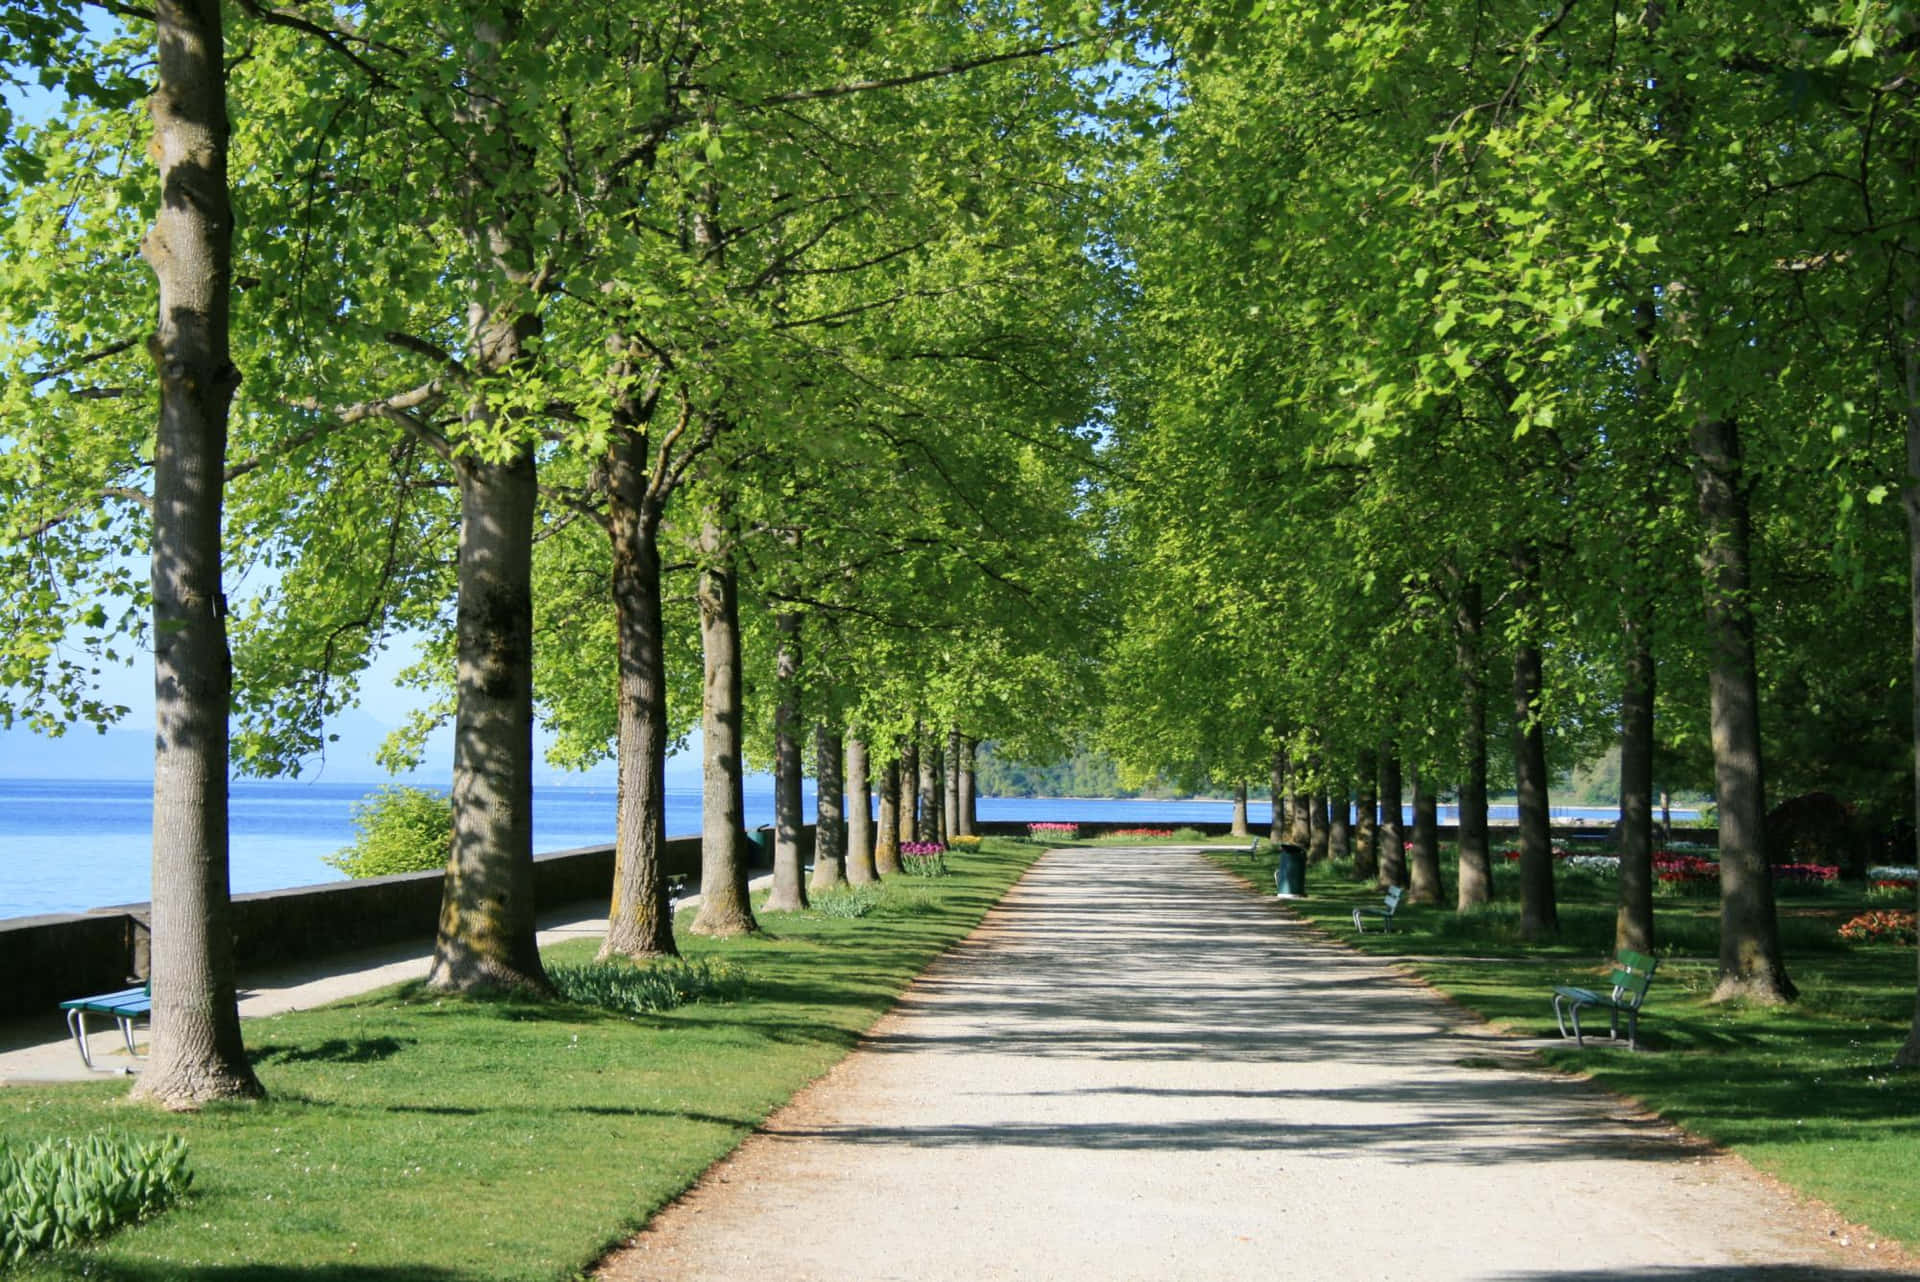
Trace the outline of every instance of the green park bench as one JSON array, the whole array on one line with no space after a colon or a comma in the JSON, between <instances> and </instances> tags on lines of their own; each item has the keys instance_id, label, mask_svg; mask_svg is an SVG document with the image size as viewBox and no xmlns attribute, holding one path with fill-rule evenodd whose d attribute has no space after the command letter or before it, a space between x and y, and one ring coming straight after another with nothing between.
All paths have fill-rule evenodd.
<instances>
[{"instance_id":1,"label":"green park bench","mask_svg":"<svg viewBox=\"0 0 1920 1282\"><path fill-rule=\"evenodd\" d=\"M1394 885L1386 891L1382 908L1355 908L1352 915L1356 932L1365 933L1365 920L1369 917L1377 917L1381 919L1381 932L1386 933L1391 932L1393 920L1404 898L1404 888Z\"/></svg>"},{"instance_id":2,"label":"green park bench","mask_svg":"<svg viewBox=\"0 0 1920 1282\"><path fill-rule=\"evenodd\" d=\"M1624 1014L1627 1020L1630 1050L1637 1050L1637 1019L1658 962L1652 955L1629 949L1621 949L1609 978L1611 992L1604 994L1581 987L1558 985L1554 988L1553 1006L1561 1037L1572 1036L1578 1046L1584 1046L1579 1012L1585 1007L1601 1007L1609 1012L1610 1038L1617 1040L1620 1016ZM1573 1032L1567 1032L1570 1021Z\"/></svg>"}]
</instances>

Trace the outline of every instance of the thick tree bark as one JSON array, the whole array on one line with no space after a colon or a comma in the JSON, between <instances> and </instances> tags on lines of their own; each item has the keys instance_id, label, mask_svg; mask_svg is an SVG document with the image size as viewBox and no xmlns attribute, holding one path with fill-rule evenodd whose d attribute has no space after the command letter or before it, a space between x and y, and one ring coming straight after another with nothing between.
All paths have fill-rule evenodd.
<instances>
[{"instance_id":1,"label":"thick tree bark","mask_svg":"<svg viewBox=\"0 0 1920 1282\"><path fill-rule=\"evenodd\" d=\"M1326 792L1317 790L1309 797L1309 861L1314 862L1324 861L1328 857L1330 841L1329 800Z\"/></svg>"},{"instance_id":2,"label":"thick tree bark","mask_svg":"<svg viewBox=\"0 0 1920 1282\"><path fill-rule=\"evenodd\" d=\"M918 810L920 776L919 727L916 722L913 734L901 740L898 756L900 764L898 783L899 803L899 840L903 842L918 842L921 838L921 817Z\"/></svg>"},{"instance_id":3,"label":"thick tree bark","mask_svg":"<svg viewBox=\"0 0 1920 1282\"><path fill-rule=\"evenodd\" d=\"M944 773L943 840L951 844L952 838L962 833L961 796L960 780L961 774L962 738L958 730L949 730L944 761Z\"/></svg>"},{"instance_id":4,"label":"thick tree bark","mask_svg":"<svg viewBox=\"0 0 1920 1282\"><path fill-rule=\"evenodd\" d=\"M532 865L532 538L537 499L534 446L525 440L510 458L492 462L479 451L458 450L453 460L462 506L457 572L453 845L444 884L435 951L426 982L433 989L463 992L510 988L544 993L549 987L537 948ZM493 196L498 179L519 160L504 106L488 92L516 19L508 12L474 17L467 69L471 90L457 113L470 138L464 182L474 220L463 229L482 274L472 285L467 317L468 364L481 378L503 378L522 365L541 326L540 314L511 282L528 275L530 252ZM472 386L464 431L468 439L491 439L512 421L485 387Z\"/></svg>"},{"instance_id":5,"label":"thick tree bark","mask_svg":"<svg viewBox=\"0 0 1920 1282\"><path fill-rule=\"evenodd\" d=\"M1330 797L1329 856L1335 860L1350 859L1353 850L1352 831L1351 796L1344 785Z\"/></svg>"},{"instance_id":6,"label":"thick tree bark","mask_svg":"<svg viewBox=\"0 0 1920 1282\"><path fill-rule=\"evenodd\" d=\"M1309 762L1295 762L1289 778L1289 840L1294 844L1310 850L1312 842L1312 823L1306 781Z\"/></svg>"},{"instance_id":7,"label":"thick tree bark","mask_svg":"<svg viewBox=\"0 0 1920 1282\"><path fill-rule=\"evenodd\" d=\"M1653 764L1656 672L1648 627L1641 618L1629 616L1625 623L1626 670L1622 701L1621 774L1621 809L1618 871L1619 899L1616 917L1616 948L1650 952L1654 949L1653 882ZM1644 606L1644 598L1636 598L1636 604Z\"/></svg>"},{"instance_id":8,"label":"thick tree bark","mask_svg":"<svg viewBox=\"0 0 1920 1282\"><path fill-rule=\"evenodd\" d=\"M816 728L815 739L816 809L817 813L813 871L809 888L815 891L830 890L846 883L847 829L845 819L845 799L842 767L843 747L840 738L823 725Z\"/></svg>"},{"instance_id":9,"label":"thick tree bark","mask_svg":"<svg viewBox=\"0 0 1920 1282\"><path fill-rule=\"evenodd\" d=\"M1443 891L1439 858L1439 844L1437 828L1437 796L1427 771L1411 770L1413 794L1413 825L1409 856L1409 897L1412 902L1435 904L1441 903Z\"/></svg>"},{"instance_id":10,"label":"thick tree bark","mask_svg":"<svg viewBox=\"0 0 1920 1282\"><path fill-rule=\"evenodd\" d=\"M598 955L636 958L677 954L665 865L665 772L668 738L661 573L658 533L661 508L647 469L644 436L620 430L608 449L608 530L611 545L618 656L618 785L614 874L607 934Z\"/></svg>"},{"instance_id":11,"label":"thick tree bark","mask_svg":"<svg viewBox=\"0 0 1920 1282\"><path fill-rule=\"evenodd\" d=\"M943 801L943 753L936 740L930 739L922 746L919 787L922 818L921 829L921 840L929 842L941 841L944 828Z\"/></svg>"},{"instance_id":12,"label":"thick tree bark","mask_svg":"<svg viewBox=\"0 0 1920 1282\"><path fill-rule=\"evenodd\" d=\"M1516 781L1522 897L1520 931L1523 937L1536 941L1558 933L1551 837L1551 826L1544 730L1539 717L1543 666L1540 648L1528 638L1516 646L1513 659L1513 747ZM1530 548L1519 548L1512 559L1517 578L1515 608L1527 622L1538 601L1538 560Z\"/></svg>"},{"instance_id":13,"label":"thick tree bark","mask_svg":"<svg viewBox=\"0 0 1920 1282\"><path fill-rule=\"evenodd\" d=\"M232 219L227 180L228 134L220 5L214 0L159 0L154 6L158 54L151 151L159 167L160 209L141 249L159 285L158 323L149 343L161 394L155 448L151 571L156 709L153 824L150 1054L133 1093L175 1109L194 1109L210 1100L263 1096L244 1049L237 1010L230 927L227 792L231 666L225 627L221 535L226 437L231 401L240 379L229 348Z\"/></svg>"},{"instance_id":14,"label":"thick tree bark","mask_svg":"<svg viewBox=\"0 0 1920 1282\"><path fill-rule=\"evenodd\" d=\"M854 884L866 884L877 880L878 874L875 865L875 836L870 792L868 751L865 741L858 734L850 734L846 739L847 880Z\"/></svg>"},{"instance_id":15,"label":"thick tree bark","mask_svg":"<svg viewBox=\"0 0 1920 1282\"><path fill-rule=\"evenodd\" d=\"M1353 848L1354 875L1357 880L1375 880L1379 874L1378 849L1379 824L1378 761L1375 753L1362 753L1358 769L1359 787L1356 799L1357 821Z\"/></svg>"},{"instance_id":16,"label":"thick tree bark","mask_svg":"<svg viewBox=\"0 0 1920 1282\"><path fill-rule=\"evenodd\" d=\"M1483 620L1482 597L1478 582L1463 583L1457 595L1455 622L1456 662L1462 684L1464 723L1461 744L1465 772L1459 784L1458 863L1457 910L1464 911L1490 903L1493 895L1489 830L1487 774L1488 766L1487 726L1488 700L1482 647Z\"/></svg>"},{"instance_id":17,"label":"thick tree bark","mask_svg":"<svg viewBox=\"0 0 1920 1282\"><path fill-rule=\"evenodd\" d=\"M691 929L695 934L725 936L758 931L748 894L747 853L742 783L742 683L737 585L731 542L716 513L708 513L700 535L701 570L697 595L703 646L703 806L701 904Z\"/></svg>"},{"instance_id":18,"label":"thick tree bark","mask_svg":"<svg viewBox=\"0 0 1920 1282\"><path fill-rule=\"evenodd\" d=\"M532 454L495 465L470 456L455 460L463 508L458 555L457 674L453 788L453 846L444 882L440 919L428 983L433 989L466 992L510 988L543 991L549 988L536 943L532 848L532 536L537 494Z\"/></svg>"},{"instance_id":19,"label":"thick tree bark","mask_svg":"<svg viewBox=\"0 0 1920 1282\"><path fill-rule=\"evenodd\" d=\"M1705 538L1700 556L1710 650L1709 693L1719 827L1721 886L1721 929L1718 982L1711 1000L1746 999L1764 1003L1786 1002L1797 994L1780 954L1774 897L1764 835L1765 802L1753 620L1750 596L1750 511L1737 422L1702 414L1692 427L1693 471Z\"/></svg>"},{"instance_id":20,"label":"thick tree bark","mask_svg":"<svg viewBox=\"0 0 1920 1282\"><path fill-rule=\"evenodd\" d=\"M1276 846L1289 839L1285 813L1286 781L1288 760L1283 748L1275 753L1270 769L1271 812L1269 830L1269 841Z\"/></svg>"},{"instance_id":21,"label":"thick tree bark","mask_svg":"<svg viewBox=\"0 0 1920 1282\"><path fill-rule=\"evenodd\" d=\"M764 909L768 911L796 911L807 907L801 840L804 821L803 797L802 730L799 679L802 656L800 616L785 611L775 618L776 646L775 763L775 821L773 882Z\"/></svg>"},{"instance_id":22,"label":"thick tree bark","mask_svg":"<svg viewBox=\"0 0 1920 1282\"><path fill-rule=\"evenodd\" d=\"M882 878L900 873L902 869L899 846L902 839L900 823L901 776L905 772L897 756L887 763L881 774L879 792L878 818L872 855L876 876Z\"/></svg>"},{"instance_id":23,"label":"thick tree bark","mask_svg":"<svg viewBox=\"0 0 1920 1282\"><path fill-rule=\"evenodd\" d=\"M1902 367L1906 405L1906 441L1907 479L1902 491L1909 535L1909 598L1912 635L1910 654L1913 700L1913 763L1915 787L1916 816L1920 816L1920 289L1911 289L1905 297L1899 356ZM1895 1056L1895 1066L1906 1068L1920 1067L1920 981L1916 984L1915 1014L1907 1039ZM1915 893L1920 901L1920 886Z\"/></svg>"},{"instance_id":24,"label":"thick tree bark","mask_svg":"<svg viewBox=\"0 0 1920 1282\"><path fill-rule=\"evenodd\" d=\"M1408 885L1402 799L1403 787L1398 745L1390 740L1383 742L1379 753L1380 809L1377 868L1378 884L1383 887Z\"/></svg>"},{"instance_id":25,"label":"thick tree bark","mask_svg":"<svg viewBox=\"0 0 1920 1282\"><path fill-rule=\"evenodd\" d=\"M959 833L965 836L974 836L978 833L976 755L978 740L962 736L962 759L959 776L960 786L960 810Z\"/></svg>"},{"instance_id":26,"label":"thick tree bark","mask_svg":"<svg viewBox=\"0 0 1920 1282\"><path fill-rule=\"evenodd\" d=\"M1246 837L1250 834L1248 811L1248 787L1245 781L1237 781L1234 785L1233 804L1230 835L1237 837Z\"/></svg>"}]
</instances>

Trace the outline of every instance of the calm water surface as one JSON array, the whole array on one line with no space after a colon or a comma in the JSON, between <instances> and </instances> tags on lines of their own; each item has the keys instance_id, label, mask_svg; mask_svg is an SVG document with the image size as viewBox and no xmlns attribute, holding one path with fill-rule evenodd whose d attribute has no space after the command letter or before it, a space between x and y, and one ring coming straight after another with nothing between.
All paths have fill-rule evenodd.
<instances>
[{"instance_id":1,"label":"calm water surface","mask_svg":"<svg viewBox=\"0 0 1920 1282\"><path fill-rule=\"evenodd\" d=\"M149 781L0 780L0 919L145 901L150 896L151 786ZM341 875L321 860L352 841L351 807L375 788L366 784L242 780L232 784L230 801L231 879L236 894L339 880ZM983 820L1070 820L1166 826L1231 818L1229 801L982 798L978 807ZM540 852L609 843L614 830L614 788L548 786L535 791L534 844ZM668 789L667 830L674 835L698 833L702 806L698 788ZM749 779L745 799L749 826L772 823L773 803L770 778ZM1249 815L1256 828L1268 823L1268 806L1255 802ZM1494 807L1494 820L1512 819L1512 807ZM1577 812L1611 820L1613 811ZM1442 807L1441 822L1452 822L1451 809Z\"/></svg>"}]
</instances>

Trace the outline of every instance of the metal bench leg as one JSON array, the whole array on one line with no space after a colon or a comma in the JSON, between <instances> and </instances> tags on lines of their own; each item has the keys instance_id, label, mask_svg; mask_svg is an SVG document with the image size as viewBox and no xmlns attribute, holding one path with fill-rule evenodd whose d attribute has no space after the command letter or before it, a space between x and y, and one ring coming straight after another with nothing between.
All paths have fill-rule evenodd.
<instances>
[{"instance_id":1,"label":"metal bench leg","mask_svg":"<svg viewBox=\"0 0 1920 1282\"><path fill-rule=\"evenodd\" d=\"M129 1056L135 1060L146 1058L137 1051L134 1036L134 1018L129 1016L120 1016L118 1021Z\"/></svg>"},{"instance_id":2,"label":"metal bench leg","mask_svg":"<svg viewBox=\"0 0 1920 1282\"><path fill-rule=\"evenodd\" d=\"M94 1069L91 1057L87 1034L84 1011L70 1008L66 1013L69 1030L73 1036L84 1065L90 1071Z\"/></svg>"}]
</instances>

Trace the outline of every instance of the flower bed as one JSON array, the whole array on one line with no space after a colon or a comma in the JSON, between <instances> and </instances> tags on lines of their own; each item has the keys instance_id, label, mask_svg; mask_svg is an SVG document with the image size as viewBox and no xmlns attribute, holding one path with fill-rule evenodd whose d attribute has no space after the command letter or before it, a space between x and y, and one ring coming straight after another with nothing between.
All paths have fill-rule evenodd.
<instances>
[{"instance_id":1,"label":"flower bed","mask_svg":"<svg viewBox=\"0 0 1920 1282\"><path fill-rule=\"evenodd\" d=\"M1164 828L1141 827L1110 830L1105 836L1119 838L1142 839L1165 839L1173 836L1173 829Z\"/></svg>"},{"instance_id":2,"label":"flower bed","mask_svg":"<svg viewBox=\"0 0 1920 1282\"><path fill-rule=\"evenodd\" d=\"M1042 841L1076 839L1079 834L1079 825L1075 823L1049 822L1034 822L1026 824L1030 839Z\"/></svg>"},{"instance_id":3,"label":"flower bed","mask_svg":"<svg viewBox=\"0 0 1920 1282\"><path fill-rule=\"evenodd\" d=\"M1789 894L1808 891L1820 891L1828 888L1837 882L1839 873L1837 866L1809 864L1782 864L1773 866L1771 870L1776 888L1780 893Z\"/></svg>"},{"instance_id":4,"label":"flower bed","mask_svg":"<svg viewBox=\"0 0 1920 1282\"><path fill-rule=\"evenodd\" d=\"M1839 937L1851 943L1891 943L1911 945L1917 943L1916 914L1910 911L1888 910L1876 910L1860 914L1837 928Z\"/></svg>"}]
</instances>

